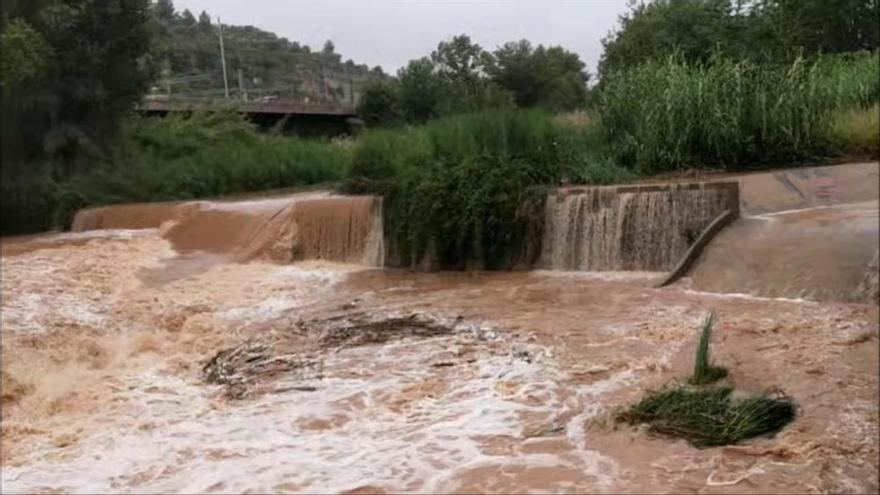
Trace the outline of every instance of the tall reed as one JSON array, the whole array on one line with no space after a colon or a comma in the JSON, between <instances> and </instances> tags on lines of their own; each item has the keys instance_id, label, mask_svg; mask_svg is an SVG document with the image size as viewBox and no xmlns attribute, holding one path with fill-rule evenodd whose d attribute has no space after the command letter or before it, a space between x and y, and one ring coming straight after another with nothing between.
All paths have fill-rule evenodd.
<instances>
[{"instance_id":1,"label":"tall reed","mask_svg":"<svg viewBox=\"0 0 880 495\"><path fill-rule=\"evenodd\" d=\"M819 159L836 151L832 131L836 113L857 106L867 107L879 100L878 63L877 53L843 56L827 56L812 60L798 58L786 65L757 64L717 56L705 63L688 63L678 56L646 63L631 69L609 75L603 82L599 96L598 111L608 139L621 163L646 173L651 173L695 167L747 168L764 164Z\"/></svg>"}]
</instances>

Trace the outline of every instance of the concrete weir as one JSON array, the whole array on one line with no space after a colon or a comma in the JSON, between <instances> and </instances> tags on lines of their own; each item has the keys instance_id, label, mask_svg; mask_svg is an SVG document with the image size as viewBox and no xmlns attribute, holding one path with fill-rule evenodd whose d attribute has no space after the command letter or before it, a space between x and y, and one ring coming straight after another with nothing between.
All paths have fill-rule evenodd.
<instances>
[{"instance_id":1,"label":"concrete weir","mask_svg":"<svg viewBox=\"0 0 880 495\"><path fill-rule=\"evenodd\" d=\"M672 269L695 242L702 237L704 243L709 241L701 233L720 215L728 211L735 217L739 211L739 191L737 182L698 182L692 183L560 188L549 195L546 204L540 266L549 269L599 271L637 270L660 271Z\"/></svg>"},{"instance_id":2,"label":"concrete weir","mask_svg":"<svg viewBox=\"0 0 880 495\"><path fill-rule=\"evenodd\" d=\"M81 210L75 217L72 229L76 232L98 229L134 229L159 228L163 235L180 254L209 253L217 257L239 261L265 259L283 263L304 260L323 260L377 266L384 264L384 254L382 198L375 196L341 196L323 192L311 192L264 199L232 201L200 201L110 206Z\"/></svg>"},{"instance_id":3,"label":"concrete weir","mask_svg":"<svg viewBox=\"0 0 880 495\"><path fill-rule=\"evenodd\" d=\"M564 187L551 190L536 221L522 268L570 271L635 271L668 272L660 286L688 277L691 288L703 291L746 294L754 296L844 301L876 300L871 289L857 289L863 279L872 280L871 258L878 249L878 162L713 177L707 180L633 185ZM74 219L73 230L158 228L176 251L191 258L201 253L234 260L266 259L283 263L315 259L371 266L401 266L392 239L385 239L383 201L377 196L340 196L321 191L254 200L181 202L108 206L83 210ZM424 262L419 271L434 271L438 267ZM468 268L481 267L479 260ZM431 248L424 258L431 261Z\"/></svg>"}]
</instances>

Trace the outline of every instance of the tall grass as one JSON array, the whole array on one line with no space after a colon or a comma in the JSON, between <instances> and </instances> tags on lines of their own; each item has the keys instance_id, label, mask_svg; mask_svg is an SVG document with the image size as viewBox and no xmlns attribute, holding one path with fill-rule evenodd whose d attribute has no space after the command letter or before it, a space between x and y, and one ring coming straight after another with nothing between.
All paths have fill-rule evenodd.
<instances>
[{"instance_id":1,"label":"tall grass","mask_svg":"<svg viewBox=\"0 0 880 495\"><path fill-rule=\"evenodd\" d=\"M860 107L838 112L835 116L833 124L833 136L836 148L843 154L856 155L870 155L876 158L880 156L880 103L867 108Z\"/></svg>"},{"instance_id":2,"label":"tall grass","mask_svg":"<svg viewBox=\"0 0 880 495\"><path fill-rule=\"evenodd\" d=\"M700 336L696 351L693 377L689 380L692 384L701 385L715 382L727 375L727 371L724 367L713 366L710 361L710 343L712 331L716 321L716 315L714 311L710 311L704 319L701 328Z\"/></svg>"},{"instance_id":3,"label":"tall grass","mask_svg":"<svg viewBox=\"0 0 880 495\"><path fill-rule=\"evenodd\" d=\"M145 202L209 197L239 192L256 191L337 181L344 177L350 161L350 152L328 141L310 140L257 133L253 127L239 116L231 113L204 113L187 117L172 116L161 119L133 118L124 123L120 136L108 153L86 173L75 177L58 187L56 221L63 224L75 210L84 206L128 202Z\"/></svg>"},{"instance_id":4,"label":"tall grass","mask_svg":"<svg viewBox=\"0 0 880 495\"><path fill-rule=\"evenodd\" d=\"M705 63L691 64L676 56L660 61L649 62L628 70L609 75L604 81L599 97L598 110L608 139L621 162L647 174L689 167L712 167L745 168L766 163L778 163L820 158L836 151L832 132L835 114L851 108L871 106L880 96L877 53L842 56L826 56L810 62L800 57L788 65L764 65L716 57Z\"/></svg>"},{"instance_id":5,"label":"tall grass","mask_svg":"<svg viewBox=\"0 0 880 495\"><path fill-rule=\"evenodd\" d=\"M371 187L387 194L390 206L390 222L395 242L406 262L416 262L431 248L442 267L461 268L470 261L478 261L488 268L506 268L519 261L529 225L538 211L542 196L534 186L554 185L561 182L608 183L627 179L631 176L606 156L597 135L556 121L551 115L537 111L490 111L440 119L418 128L372 131L361 137L354 153L350 177L350 185Z\"/></svg>"}]
</instances>

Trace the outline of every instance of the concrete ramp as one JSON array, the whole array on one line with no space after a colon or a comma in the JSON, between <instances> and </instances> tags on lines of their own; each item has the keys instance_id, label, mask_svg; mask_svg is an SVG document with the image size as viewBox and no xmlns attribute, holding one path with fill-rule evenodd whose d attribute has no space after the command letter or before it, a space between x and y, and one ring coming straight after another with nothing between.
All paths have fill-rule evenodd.
<instances>
[{"instance_id":1,"label":"concrete ramp","mask_svg":"<svg viewBox=\"0 0 880 495\"><path fill-rule=\"evenodd\" d=\"M815 207L874 200L880 197L880 169L877 162L869 162L830 166L801 168L750 174L739 177L740 187L741 211L744 216Z\"/></svg>"},{"instance_id":2,"label":"concrete ramp","mask_svg":"<svg viewBox=\"0 0 880 495\"><path fill-rule=\"evenodd\" d=\"M858 289L878 248L880 217L877 210L880 191L878 162L799 169L747 175L740 178L740 190L742 218L729 226L712 241L694 265L689 274L695 289L723 293L739 293L767 297L801 298L824 301L867 302Z\"/></svg>"},{"instance_id":3,"label":"concrete ramp","mask_svg":"<svg viewBox=\"0 0 880 495\"><path fill-rule=\"evenodd\" d=\"M878 201L816 208L740 219L718 235L696 263L690 275L696 288L713 292L746 294L769 297L802 298L827 301L855 301L856 291L877 248L878 238Z\"/></svg>"}]
</instances>

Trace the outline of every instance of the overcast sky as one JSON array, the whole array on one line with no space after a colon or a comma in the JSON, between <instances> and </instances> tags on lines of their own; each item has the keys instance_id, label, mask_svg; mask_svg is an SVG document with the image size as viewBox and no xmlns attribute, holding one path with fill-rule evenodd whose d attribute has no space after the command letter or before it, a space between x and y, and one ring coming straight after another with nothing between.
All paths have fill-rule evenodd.
<instances>
[{"instance_id":1,"label":"overcast sky","mask_svg":"<svg viewBox=\"0 0 880 495\"><path fill-rule=\"evenodd\" d=\"M429 54L440 41L465 32L484 48L493 49L504 42L526 38L535 44L560 45L578 53L590 71L594 71L601 53L601 40L616 24L617 16L626 10L627 0L318 0L173 0L177 10L189 9L197 16L204 9L215 19L219 15L224 24L252 25L317 49L321 48L325 40L331 39L344 60L350 58L356 62L382 66L386 72L393 73L409 60Z\"/></svg>"}]
</instances>

